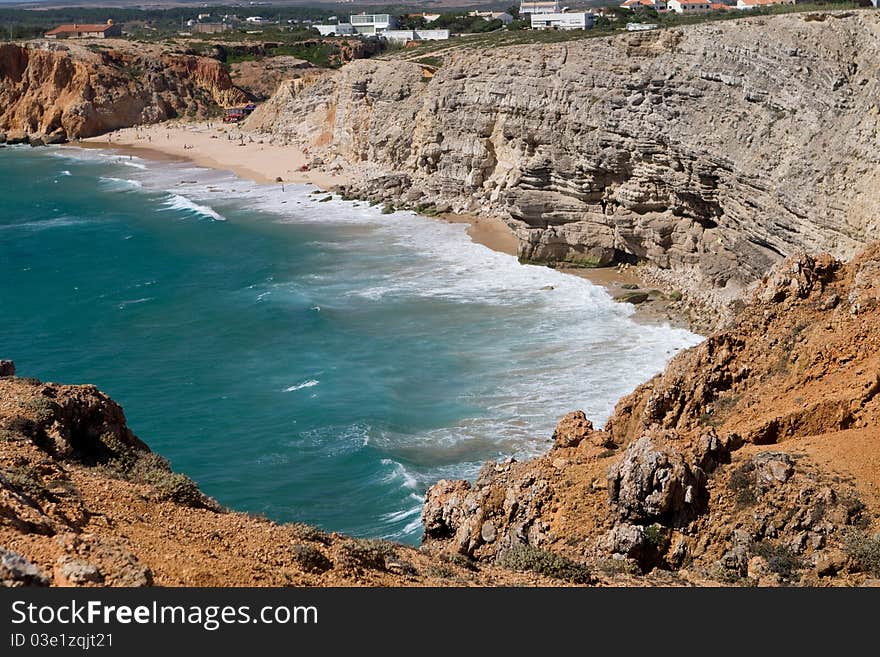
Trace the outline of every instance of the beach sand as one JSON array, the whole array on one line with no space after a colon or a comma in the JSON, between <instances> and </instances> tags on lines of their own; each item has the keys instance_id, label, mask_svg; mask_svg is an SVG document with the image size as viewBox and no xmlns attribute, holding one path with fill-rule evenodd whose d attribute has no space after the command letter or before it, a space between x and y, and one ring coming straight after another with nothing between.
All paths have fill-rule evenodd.
<instances>
[{"instance_id":1,"label":"beach sand","mask_svg":"<svg viewBox=\"0 0 880 657\"><path fill-rule=\"evenodd\" d=\"M191 161L199 166L230 171L239 177L266 184L277 183L277 178L281 178L283 182L312 184L326 191L336 185L350 183L350 178L343 172L336 174L319 171L301 171L309 159L309 154L294 145L271 145L261 136L249 133L235 125L212 122L191 123L173 120L159 124L122 129L97 137L84 140L76 145L90 147L113 148L123 152L130 152L154 159L173 158ZM450 222L471 224L466 232L476 242L497 251L517 255L517 239L501 219L452 214L439 215L439 218Z\"/></svg>"},{"instance_id":2,"label":"beach sand","mask_svg":"<svg viewBox=\"0 0 880 657\"><path fill-rule=\"evenodd\" d=\"M218 122L189 123L177 121L170 121L159 124L121 129L104 135L83 140L84 144L144 151L144 156L149 157L149 151L185 159L204 167L231 171L239 177L262 183L275 183L279 177L284 182L313 184L324 189L347 182L347 177L323 172L302 170L309 158L309 154L294 146L269 144L267 140L241 130L237 125Z\"/></svg>"},{"instance_id":3,"label":"beach sand","mask_svg":"<svg viewBox=\"0 0 880 657\"><path fill-rule=\"evenodd\" d=\"M271 144L262 136L247 132L237 125L218 122L195 123L173 120L164 123L122 129L97 137L87 139L75 145L89 147L112 148L150 158L187 160L204 167L230 171L239 177L266 184L282 182L312 184L324 190L352 181L345 171L337 173L303 170L311 155L297 146ZM496 251L517 256L517 238L501 218L448 213L435 217L449 222L470 224L466 232L473 241ZM563 272L582 277L607 289L613 297L636 291L648 292L652 290L639 279L637 266L621 269L612 267L595 269L559 268ZM636 305L635 319L648 323L669 323L676 326L688 327L688 321L664 295L654 289L649 301Z\"/></svg>"}]
</instances>

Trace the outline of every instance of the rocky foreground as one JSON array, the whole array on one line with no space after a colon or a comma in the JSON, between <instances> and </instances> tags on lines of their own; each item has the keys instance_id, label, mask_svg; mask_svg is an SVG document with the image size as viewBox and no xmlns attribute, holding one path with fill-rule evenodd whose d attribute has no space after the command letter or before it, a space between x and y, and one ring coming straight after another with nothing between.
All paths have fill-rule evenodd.
<instances>
[{"instance_id":1,"label":"rocky foreground","mask_svg":"<svg viewBox=\"0 0 880 657\"><path fill-rule=\"evenodd\" d=\"M382 541L354 539L303 525L284 525L223 509L130 432L120 407L92 386L65 386L16 377L11 361L0 362L0 580L5 585L502 585L513 584L646 585L876 585L880 576L880 282L880 242L845 266L830 256L799 255L783 262L765 277L731 327L677 356L662 373L623 398L604 429L596 429L580 411L561 420L547 455L531 461L488 463L474 483L441 481L429 490L423 513L425 545L419 550Z\"/></svg>"},{"instance_id":2,"label":"rocky foreground","mask_svg":"<svg viewBox=\"0 0 880 657\"><path fill-rule=\"evenodd\" d=\"M664 568L682 577L758 585L862 583L880 574L880 393L880 244L875 244L846 266L830 256L796 256L781 263L766 276L732 326L675 357L664 372L621 399L604 430L597 430L581 412L569 414L558 426L550 453L533 461L488 463L474 483L441 481L429 490L423 516L428 544L490 562L524 543L587 561L595 570L645 573Z\"/></svg>"},{"instance_id":3,"label":"rocky foreground","mask_svg":"<svg viewBox=\"0 0 880 657\"><path fill-rule=\"evenodd\" d=\"M361 169L365 180L342 189L343 194L428 212L463 211L503 217L519 237L519 254L524 260L586 266L646 260L658 280L698 301L722 307L784 257L802 248L849 259L877 234L880 111L880 13L867 10L752 18L563 43L446 51L440 68L403 61L358 60L311 84L287 83L248 121L251 128L311 149L314 167Z\"/></svg>"}]
</instances>

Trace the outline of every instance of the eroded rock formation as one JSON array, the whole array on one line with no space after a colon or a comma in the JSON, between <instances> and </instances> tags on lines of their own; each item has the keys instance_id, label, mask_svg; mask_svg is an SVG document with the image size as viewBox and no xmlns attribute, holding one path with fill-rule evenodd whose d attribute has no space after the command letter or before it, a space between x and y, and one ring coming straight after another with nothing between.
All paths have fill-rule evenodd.
<instances>
[{"instance_id":1,"label":"eroded rock formation","mask_svg":"<svg viewBox=\"0 0 880 657\"><path fill-rule=\"evenodd\" d=\"M314 164L363 166L373 179L341 190L401 207L451 209L502 215L516 231L523 259L591 265L646 259L671 275L668 282L697 296L730 299L784 256L800 248L849 258L877 232L879 157L876 146L880 84L880 15L870 11L753 18L561 44L453 51L438 70L403 61L357 61L313 85L284 85L250 125L321 152Z\"/></svg>"},{"instance_id":2,"label":"eroded rock formation","mask_svg":"<svg viewBox=\"0 0 880 657\"><path fill-rule=\"evenodd\" d=\"M582 413L572 413L561 421L550 453L529 462L486 463L475 483L442 481L428 491L423 514L426 544L491 562L521 544L563 553L607 572L669 569L691 580L775 584L796 582L818 584L865 570L880 574L880 560L864 555L880 553L880 466L876 458L880 441L880 311L876 293L880 244L873 244L846 266L831 257L797 254L778 264L764 277L731 327L673 358L665 371L621 399L603 430L594 429Z\"/></svg>"},{"instance_id":3,"label":"eroded rock formation","mask_svg":"<svg viewBox=\"0 0 880 657\"><path fill-rule=\"evenodd\" d=\"M98 46L37 42L22 44L9 43L0 45L0 132L43 138L48 142L92 136L123 127L160 121L178 116L203 117L216 113L219 106L234 105L245 101L247 96L233 85L227 72L218 60L163 51L156 46L139 46L123 41L106 41Z\"/></svg>"}]
</instances>

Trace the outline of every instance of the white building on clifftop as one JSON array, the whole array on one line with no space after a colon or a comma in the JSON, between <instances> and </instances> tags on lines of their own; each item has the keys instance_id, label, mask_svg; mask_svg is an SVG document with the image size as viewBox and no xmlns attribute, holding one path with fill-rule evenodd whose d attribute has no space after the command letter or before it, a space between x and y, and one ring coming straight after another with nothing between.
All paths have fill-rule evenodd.
<instances>
[{"instance_id":1,"label":"white building on clifftop","mask_svg":"<svg viewBox=\"0 0 880 657\"><path fill-rule=\"evenodd\" d=\"M584 12L574 12L570 13L553 13L531 14L531 28L540 30L547 29L572 30L579 29L584 30L592 28L594 23L594 19L593 14Z\"/></svg>"},{"instance_id":2,"label":"white building on clifftop","mask_svg":"<svg viewBox=\"0 0 880 657\"><path fill-rule=\"evenodd\" d=\"M522 16L526 14L539 14L558 13L560 12L560 8L558 0L521 0L520 9L520 15Z\"/></svg>"}]
</instances>

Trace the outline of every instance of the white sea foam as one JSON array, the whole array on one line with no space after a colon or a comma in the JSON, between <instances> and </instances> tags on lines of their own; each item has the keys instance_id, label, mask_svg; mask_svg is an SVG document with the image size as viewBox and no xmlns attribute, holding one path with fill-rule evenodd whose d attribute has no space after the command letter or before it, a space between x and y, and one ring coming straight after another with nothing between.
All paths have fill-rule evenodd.
<instances>
[{"instance_id":1,"label":"white sea foam","mask_svg":"<svg viewBox=\"0 0 880 657\"><path fill-rule=\"evenodd\" d=\"M144 297L146 298L141 298L123 301L118 304L118 309L123 309L127 307L132 305L136 305L149 302L155 299L155 297Z\"/></svg>"},{"instance_id":2,"label":"white sea foam","mask_svg":"<svg viewBox=\"0 0 880 657\"><path fill-rule=\"evenodd\" d=\"M88 220L64 216L54 218L43 220L0 225L0 230L24 230L30 232L34 232L51 229L79 226L92 223Z\"/></svg>"},{"instance_id":3,"label":"white sea foam","mask_svg":"<svg viewBox=\"0 0 880 657\"><path fill-rule=\"evenodd\" d=\"M176 194L172 194L170 198L163 203L169 209L193 213L204 216L216 221L226 221L225 217L221 215L209 206L199 204L184 196Z\"/></svg>"},{"instance_id":4,"label":"white sea foam","mask_svg":"<svg viewBox=\"0 0 880 657\"><path fill-rule=\"evenodd\" d=\"M473 416L413 433L374 429L365 422L305 432L289 443L289 450L318 450L328 458L367 449L382 456L383 473L378 482L386 489L399 490L399 500L377 521L388 528L389 536L404 538L419 530L420 492L437 479L473 478L485 460L515 455L518 459L545 452L556 421L568 411L582 408L596 425L604 424L621 396L662 369L673 354L700 341L700 336L670 326L637 324L632 320L633 306L614 302L606 291L586 280L545 267L521 265L514 256L494 252L469 240L464 224L451 224L405 212L383 215L380 208L338 200L319 202L326 194L310 194L313 188L303 185L260 185L188 165L169 164L130 174L149 190L169 193L165 206L214 218L223 217L215 208L243 222L254 209L281 223L332 225L339 242L312 238L315 251L347 249L356 244L357 255L344 260L344 266L327 267L292 281L262 282L254 289L266 303L307 303L311 309L325 308L330 322L340 307L359 309L387 303L429 301L428 309L447 304L488 305L492 311L476 311L475 316L497 317L461 340L459 357L475 372L458 403L475 409ZM440 321L424 327L426 338L454 344L460 327L445 328ZM186 187L186 198L170 192L182 179L200 181ZM315 378L282 389L287 393L319 385ZM479 365L485 357L489 371L483 376ZM478 342L478 350L470 349L467 340Z\"/></svg>"},{"instance_id":5,"label":"white sea foam","mask_svg":"<svg viewBox=\"0 0 880 657\"><path fill-rule=\"evenodd\" d=\"M73 174L68 170L62 170L60 173L61 176L70 176Z\"/></svg>"},{"instance_id":6,"label":"white sea foam","mask_svg":"<svg viewBox=\"0 0 880 657\"><path fill-rule=\"evenodd\" d=\"M312 379L299 384L293 385L288 387L284 389L284 392L291 392L319 385L320 381Z\"/></svg>"},{"instance_id":7,"label":"white sea foam","mask_svg":"<svg viewBox=\"0 0 880 657\"><path fill-rule=\"evenodd\" d=\"M107 176L103 176L98 179L112 189L127 190L139 189L143 187L143 183L137 180Z\"/></svg>"}]
</instances>

